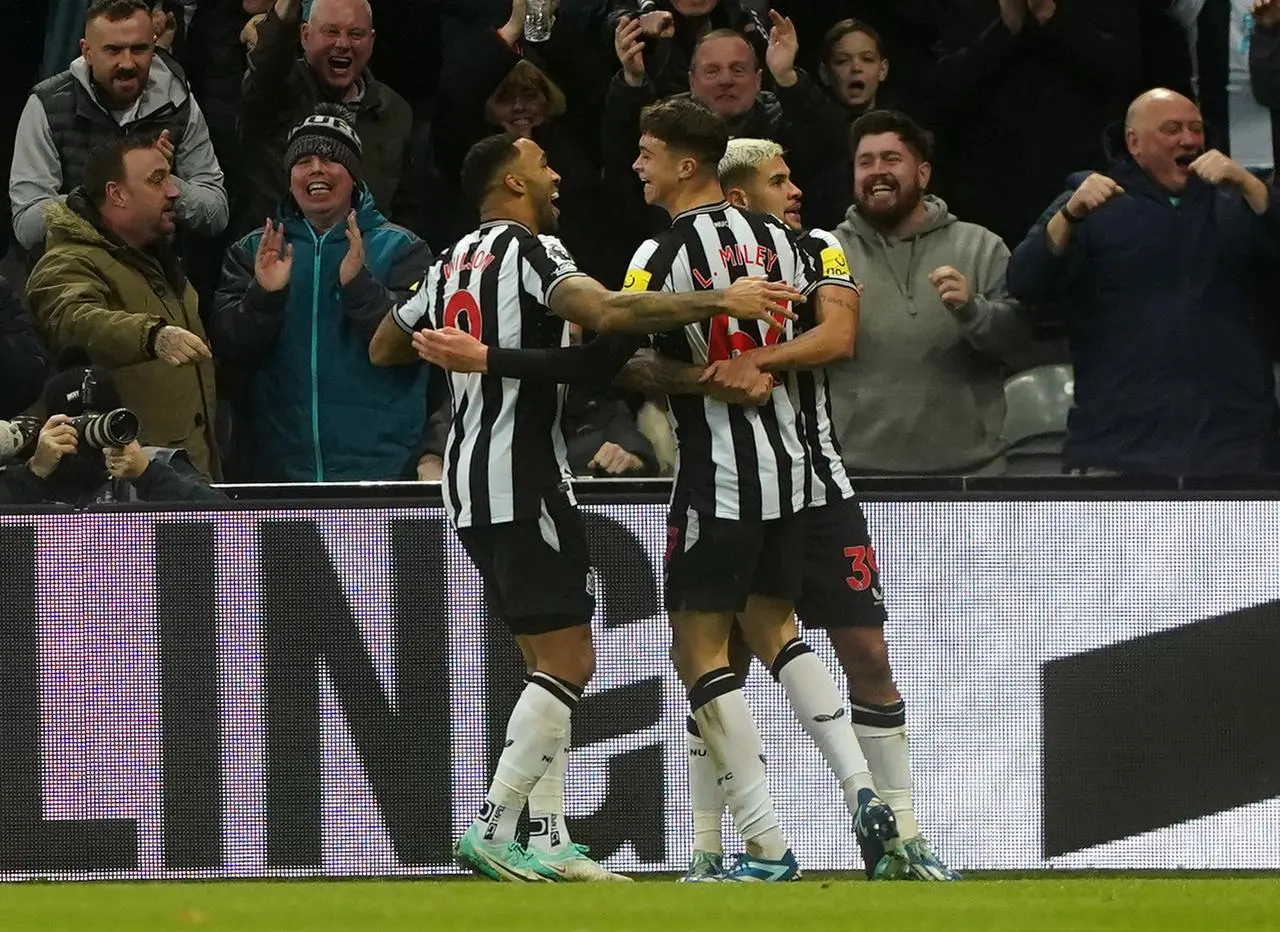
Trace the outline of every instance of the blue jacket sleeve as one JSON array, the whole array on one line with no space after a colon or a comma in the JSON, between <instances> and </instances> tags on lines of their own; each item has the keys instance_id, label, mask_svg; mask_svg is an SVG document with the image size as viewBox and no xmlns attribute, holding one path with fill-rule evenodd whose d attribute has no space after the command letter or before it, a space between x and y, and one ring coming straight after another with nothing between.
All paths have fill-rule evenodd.
<instances>
[{"instance_id":1,"label":"blue jacket sleeve","mask_svg":"<svg viewBox=\"0 0 1280 932\"><path fill-rule=\"evenodd\" d=\"M379 325L389 312L409 299L415 286L421 283L433 261L433 256L428 244L412 236L398 252L393 262L385 283L378 281L366 266L347 285L340 287L344 314L357 326L367 339L371 340Z\"/></svg>"},{"instance_id":2,"label":"blue jacket sleeve","mask_svg":"<svg viewBox=\"0 0 1280 932\"><path fill-rule=\"evenodd\" d=\"M1058 197L1041 216L1012 254L1008 269L1008 292L1026 307L1041 307L1053 304L1070 288L1079 270L1082 238L1086 237L1088 224L1097 218L1091 217L1076 226L1066 252L1060 257L1050 252L1047 234L1047 225L1069 200L1073 192L1067 191Z\"/></svg>"},{"instance_id":3,"label":"blue jacket sleeve","mask_svg":"<svg viewBox=\"0 0 1280 932\"><path fill-rule=\"evenodd\" d=\"M210 322L210 334L215 354L222 360L242 365L254 365L279 337L284 321L289 289L268 293L257 284L254 270L257 233L234 244L228 251Z\"/></svg>"},{"instance_id":4,"label":"blue jacket sleeve","mask_svg":"<svg viewBox=\"0 0 1280 932\"><path fill-rule=\"evenodd\" d=\"M1269 184L1269 208L1262 214L1254 214L1241 195L1240 200L1243 208L1252 215L1257 231L1257 247L1262 261L1271 265L1280 264L1280 188L1273 184ZM1265 175L1254 172L1262 180L1267 180Z\"/></svg>"}]
</instances>

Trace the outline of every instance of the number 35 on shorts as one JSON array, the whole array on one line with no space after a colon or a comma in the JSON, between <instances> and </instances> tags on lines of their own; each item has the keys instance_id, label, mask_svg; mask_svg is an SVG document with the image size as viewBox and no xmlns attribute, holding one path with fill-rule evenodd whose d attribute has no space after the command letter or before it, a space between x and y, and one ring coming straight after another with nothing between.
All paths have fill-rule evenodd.
<instances>
[{"instance_id":1,"label":"number 35 on shorts","mask_svg":"<svg viewBox=\"0 0 1280 932\"><path fill-rule=\"evenodd\" d=\"M846 578L847 584L855 591L864 591L871 587L878 572L878 568L874 548L868 544L844 548L843 554L850 561L851 575Z\"/></svg>"}]
</instances>

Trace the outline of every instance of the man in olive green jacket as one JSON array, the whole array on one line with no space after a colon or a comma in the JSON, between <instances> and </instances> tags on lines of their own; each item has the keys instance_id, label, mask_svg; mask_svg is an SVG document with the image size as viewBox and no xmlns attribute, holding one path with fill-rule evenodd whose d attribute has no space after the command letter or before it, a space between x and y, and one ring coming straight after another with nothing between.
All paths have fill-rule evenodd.
<instances>
[{"instance_id":1,"label":"man in olive green jacket","mask_svg":"<svg viewBox=\"0 0 1280 932\"><path fill-rule=\"evenodd\" d=\"M59 354L77 348L95 364L110 370L124 404L139 416L143 445L184 449L192 463L211 480L221 478L214 429L216 391L213 364L194 294L170 248L178 190L171 177L170 164L162 143L130 136L109 143L89 156L83 185L70 194L65 204L51 204L46 215L46 250L27 282L31 308L53 352Z\"/></svg>"}]
</instances>

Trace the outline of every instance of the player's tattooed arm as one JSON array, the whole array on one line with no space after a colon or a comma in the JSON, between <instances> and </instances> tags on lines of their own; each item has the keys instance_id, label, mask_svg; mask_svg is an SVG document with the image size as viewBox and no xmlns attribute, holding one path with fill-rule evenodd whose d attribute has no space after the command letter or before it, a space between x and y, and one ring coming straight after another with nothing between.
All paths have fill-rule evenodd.
<instances>
[{"instance_id":1,"label":"player's tattooed arm","mask_svg":"<svg viewBox=\"0 0 1280 932\"><path fill-rule=\"evenodd\" d=\"M815 318L818 325L790 341L752 349L745 354L759 369L768 372L819 368L853 357L860 309L860 295L855 288L829 284L821 287L816 291Z\"/></svg>"},{"instance_id":2,"label":"player's tattooed arm","mask_svg":"<svg viewBox=\"0 0 1280 932\"><path fill-rule=\"evenodd\" d=\"M741 278L725 290L680 293L661 291L610 292L589 276L574 276L559 285L549 298L551 310L559 316L601 333L619 332L650 333L667 331L724 314L740 319L764 321L773 327L782 327L784 319L796 316L786 305L805 301L804 296L789 284L757 278Z\"/></svg>"},{"instance_id":3,"label":"player's tattooed arm","mask_svg":"<svg viewBox=\"0 0 1280 932\"><path fill-rule=\"evenodd\" d=\"M661 356L653 350L642 350L630 359L615 379L614 386L650 396L706 394L728 404L748 406L758 406L769 399L774 385L773 377L755 370L754 377L744 374L735 385L707 379L703 368Z\"/></svg>"},{"instance_id":4,"label":"player's tattooed arm","mask_svg":"<svg viewBox=\"0 0 1280 932\"><path fill-rule=\"evenodd\" d=\"M688 394L703 394L706 388L700 381L703 371L701 367L664 357L652 350L641 350L630 359L614 379L614 386L652 397Z\"/></svg>"}]
</instances>

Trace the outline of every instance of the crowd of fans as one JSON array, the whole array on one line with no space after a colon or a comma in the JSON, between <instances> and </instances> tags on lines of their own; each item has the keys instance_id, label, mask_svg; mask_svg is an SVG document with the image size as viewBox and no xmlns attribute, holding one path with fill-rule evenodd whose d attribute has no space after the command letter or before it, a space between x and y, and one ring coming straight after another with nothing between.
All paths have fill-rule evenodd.
<instances>
[{"instance_id":1,"label":"crowd of fans","mask_svg":"<svg viewBox=\"0 0 1280 932\"><path fill-rule=\"evenodd\" d=\"M308 482L439 478L446 429L444 383L424 365L375 369L367 345L381 317L415 290L432 260L478 221L459 183L463 155L483 136L503 131L535 139L560 177L561 237L585 272L618 286L635 246L667 220L646 207L634 167L640 110L665 96L688 95L725 120L733 136L772 140L784 147L805 224L837 232L863 293L856 358L833 369L832 413L853 474L998 473L1005 469L1004 380L1040 363L1072 364L1076 387L1062 467L1076 472L1179 476L1253 474L1280 466L1280 427L1273 372L1280 205L1274 204L1270 108L1280 108L1280 0L562 0L548 41L524 40L525 0L53 0L48 9L22 3L3 111L17 131L1 157L11 166L0 299L0 419L29 413L41 427L13 499L58 495L47 478L65 457L91 455L97 480L131 480L130 496L205 481ZM578 475L647 476L669 473L675 453L657 400L574 388L563 427ZM131 446L90 451L57 409L46 386L91 376L140 417L141 433Z\"/></svg>"}]
</instances>

